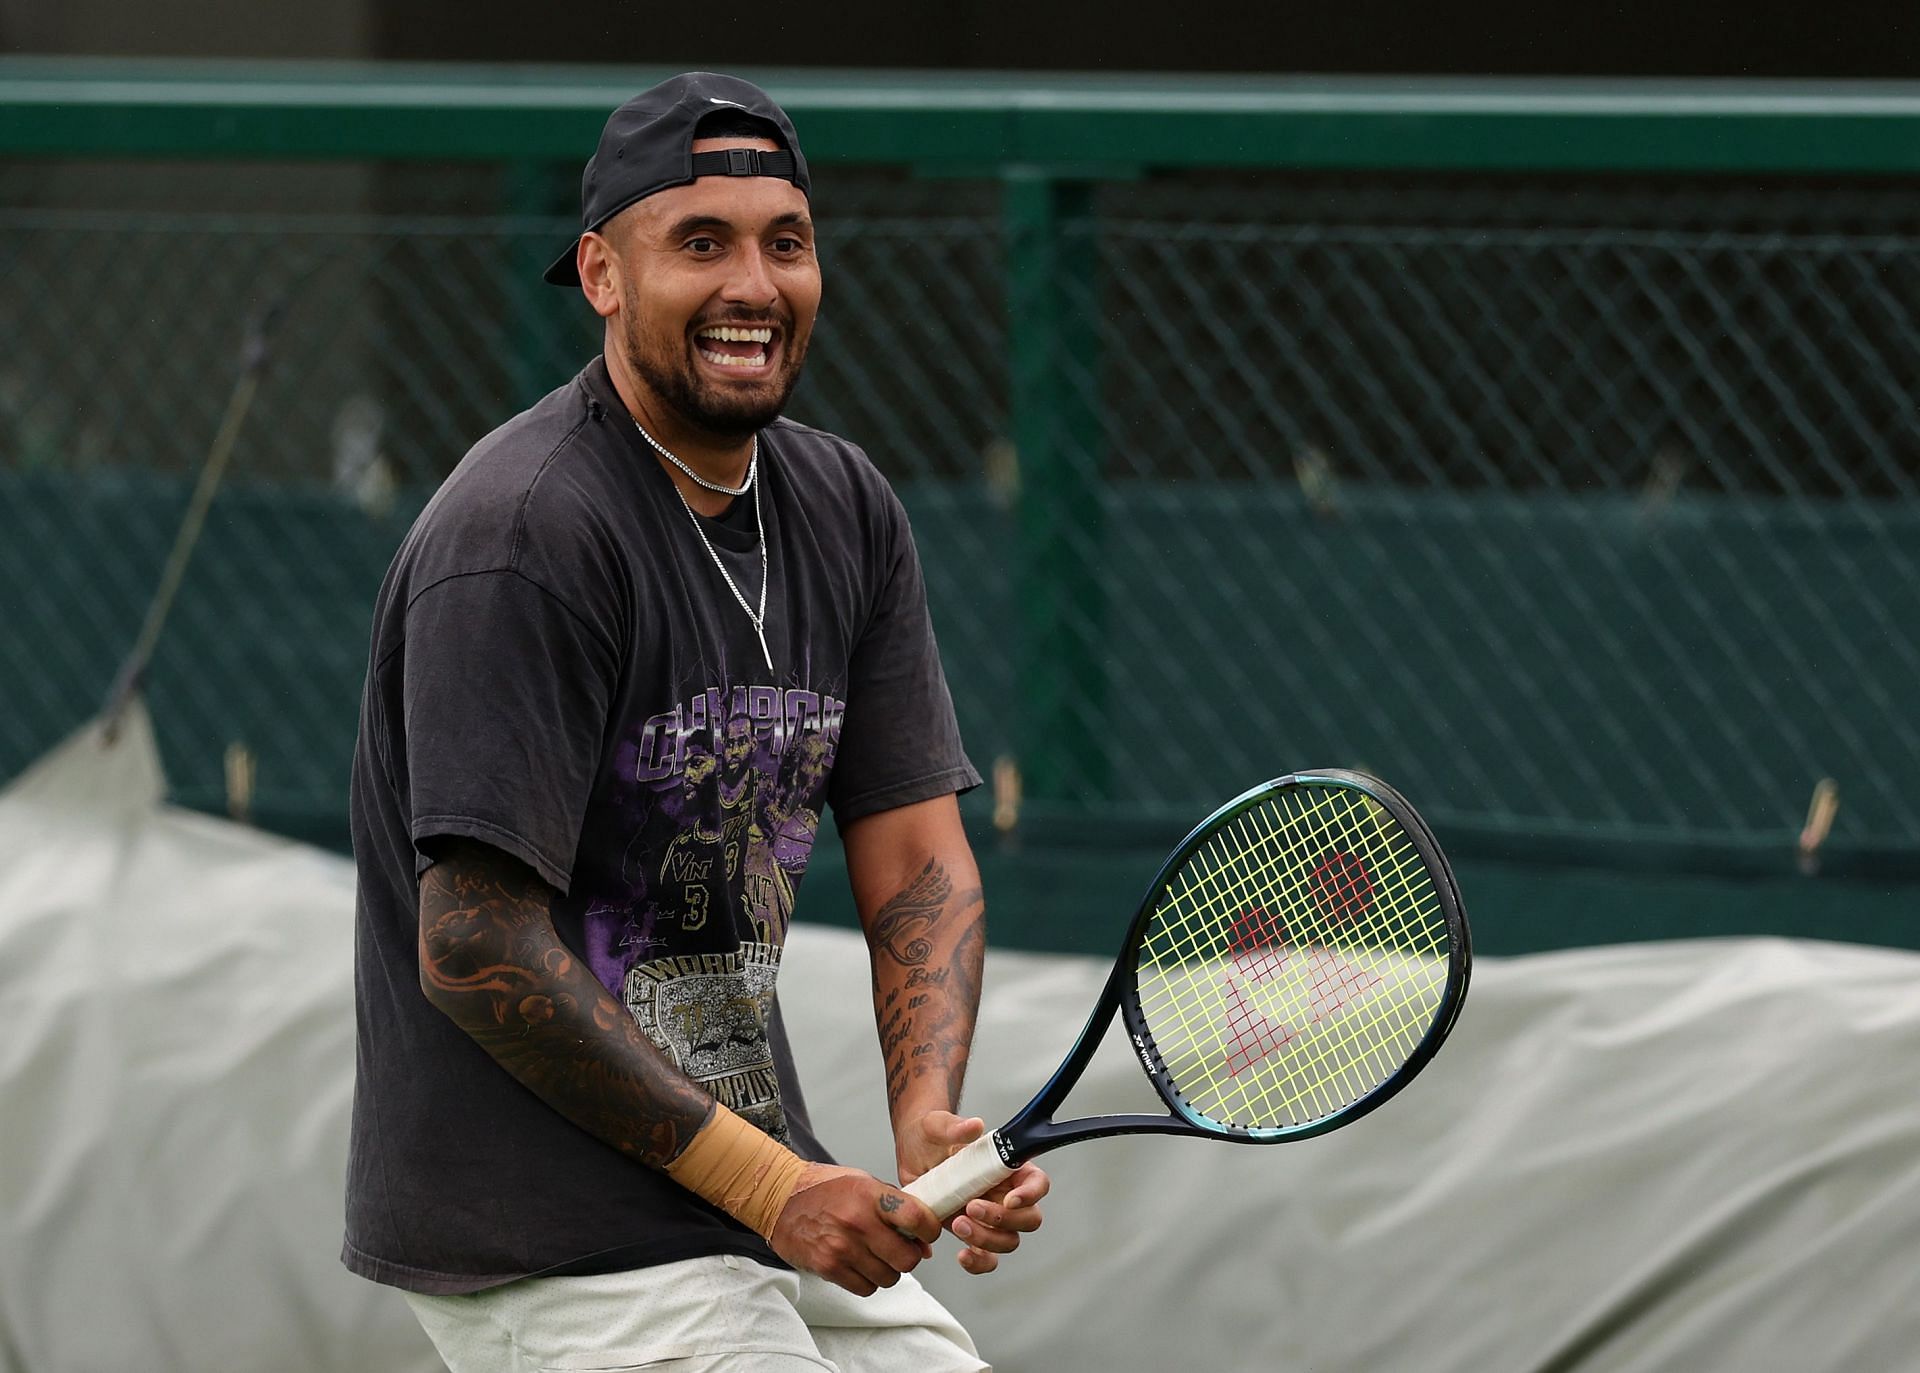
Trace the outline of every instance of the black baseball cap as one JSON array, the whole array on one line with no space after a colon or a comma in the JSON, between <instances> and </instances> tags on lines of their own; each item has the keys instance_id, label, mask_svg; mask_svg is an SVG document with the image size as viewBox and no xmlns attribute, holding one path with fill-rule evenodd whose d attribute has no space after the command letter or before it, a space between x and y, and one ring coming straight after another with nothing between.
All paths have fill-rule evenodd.
<instances>
[{"instance_id":1,"label":"black baseball cap","mask_svg":"<svg viewBox=\"0 0 1920 1373\"><path fill-rule=\"evenodd\" d=\"M629 100L610 115L582 177L582 233L595 230L620 211L651 194L710 175L765 176L788 180L810 197L810 177L793 125L783 110L764 91L742 79L717 73L693 72L673 77ZM785 150L729 149L692 154L695 128L704 117L727 109L767 121L777 129ZM577 287L576 238L543 274L547 283Z\"/></svg>"}]
</instances>

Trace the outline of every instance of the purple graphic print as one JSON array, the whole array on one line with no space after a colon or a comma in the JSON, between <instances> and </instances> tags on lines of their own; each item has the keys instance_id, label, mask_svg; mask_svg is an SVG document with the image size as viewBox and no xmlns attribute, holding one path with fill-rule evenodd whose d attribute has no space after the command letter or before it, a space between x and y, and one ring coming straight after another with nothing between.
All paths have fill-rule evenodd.
<instances>
[{"instance_id":1,"label":"purple graphic print","mask_svg":"<svg viewBox=\"0 0 1920 1373\"><path fill-rule=\"evenodd\" d=\"M811 690L745 686L705 688L671 710L632 725L616 748L605 804L594 811L569 900L580 912L587 959L597 977L619 997L654 1044L705 1090L778 1140L789 1134L767 1032L784 940L817 831L844 715L843 701Z\"/></svg>"},{"instance_id":2,"label":"purple graphic print","mask_svg":"<svg viewBox=\"0 0 1920 1373\"><path fill-rule=\"evenodd\" d=\"M582 854L618 854L617 864L581 865L573 898L581 903L588 960L599 980L620 995L634 967L673 953L733 951L745 942L780 948L790 921L797 889L815 840L844 713L842 700L804 688L707 687L675 707L630 727L616 752L611 806L599 813L597 823L618 828L582 845Z\"/></svg>"}]
</instances>

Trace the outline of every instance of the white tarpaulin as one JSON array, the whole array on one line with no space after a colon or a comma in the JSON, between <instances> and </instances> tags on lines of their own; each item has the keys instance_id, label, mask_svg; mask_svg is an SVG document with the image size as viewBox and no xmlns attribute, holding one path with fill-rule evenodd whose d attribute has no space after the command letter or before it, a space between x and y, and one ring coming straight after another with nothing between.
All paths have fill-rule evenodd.
<instances>
[{"instance_id":1,"label":"white tarpaulin","mask_svg":"<svg viewBox=\"0 0 1920 1373\"><path fill-rule=\"evenodd\" d=\"M160 803L162 783L148 720L136 705L111 749L88 729L0 793L0 1369L5 1373L244 1373L248 1370L429 1370L441 1367L402 1302L340 1268L341 1190L352 1073L352 865L338 857Z\"/></svg>"},{"instance_id":2,"label":"white tarpaulin","mask_svg":"<svg viewBox=\"0 0 1920 1373\"><path fill-rule=\"evenodd\" d=\"M1156 1138L1098 1141L1048 1157L1057 1184L1046 1229L994 1277L970 1279L953 1264L951 1240L921 1276L967 1320L983 1350L1004 1370L1891 1370L1920 1364L1920 955L1808 941L1732 940L1631 946L1482 962L1456 1035L1426 1074L1378 1114L1323 1139L1260 1149ZM437 1366L400 1300L337 1266L351 1055L351 865L340 858L164 806L149 728L136 710L112 749L83 732L0 797L0 1373L242 1373L246 1370L427 1370ZM802 924L794 933L781 988L817 1126L847 1161L879 1168L889 1161L864 953L855 934ZM1106 971L1098 959L992 954L968 1106L998 1122L1038 1086L1073 1039ZM1131 1110L1150 1104L1132 1057L1113 1046L1071 1100L1070 1111Z\"/></svg>"}]
</instances>

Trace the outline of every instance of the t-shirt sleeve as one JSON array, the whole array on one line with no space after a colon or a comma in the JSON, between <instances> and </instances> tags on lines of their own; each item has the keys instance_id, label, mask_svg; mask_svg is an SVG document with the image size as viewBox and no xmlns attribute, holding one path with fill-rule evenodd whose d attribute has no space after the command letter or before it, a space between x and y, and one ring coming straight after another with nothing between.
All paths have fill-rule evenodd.
<instances>
[{"instance_id":1,"label":"t-shirt sleeve","mask_svg":"<svg viewBox=\"0 0 1920 1373\"><path fill-rule=\"evenodd\" d=\"M617 672L615 651L576 611L542 586L515 571L495 570L450 577L421 592L407 609L401 690L409 827L421 872L432 862L426 847L435 837L462 836L493 845L526 862L559 891L567 891L583 821L595 780Z\"/></svg>"},{"instance_id":2,"label":"t-shirt sleeve","mask_svg":"<svg viewBox=\"0 0 1920 1373\"><path fill-rule=\"evenodd\" d=\"M879 596L850 662L845 712L828 799L839 821L970 789L981 780L964 752L927 605L921 567L903 508L888 490L887 508L890 524L878 570Z\"/></svg>"}]
</instances>

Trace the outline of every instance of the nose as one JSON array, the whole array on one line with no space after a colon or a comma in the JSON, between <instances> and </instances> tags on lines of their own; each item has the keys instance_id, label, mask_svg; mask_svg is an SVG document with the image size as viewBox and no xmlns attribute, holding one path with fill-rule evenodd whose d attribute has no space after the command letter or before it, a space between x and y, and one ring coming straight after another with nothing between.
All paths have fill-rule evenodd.
<instances>
[{"instance_id":1,"label":"nose","mask_svg":"<svg viewBox=\"0 0 1920 1373\"><path fill-rule=\"evenodd\" d=\"M771 309L778 294L764 255L758 243L749 243L733 256L733 271L729 273L722 295L728 301L761 310Z\"/></svg>"}]
</instances>

